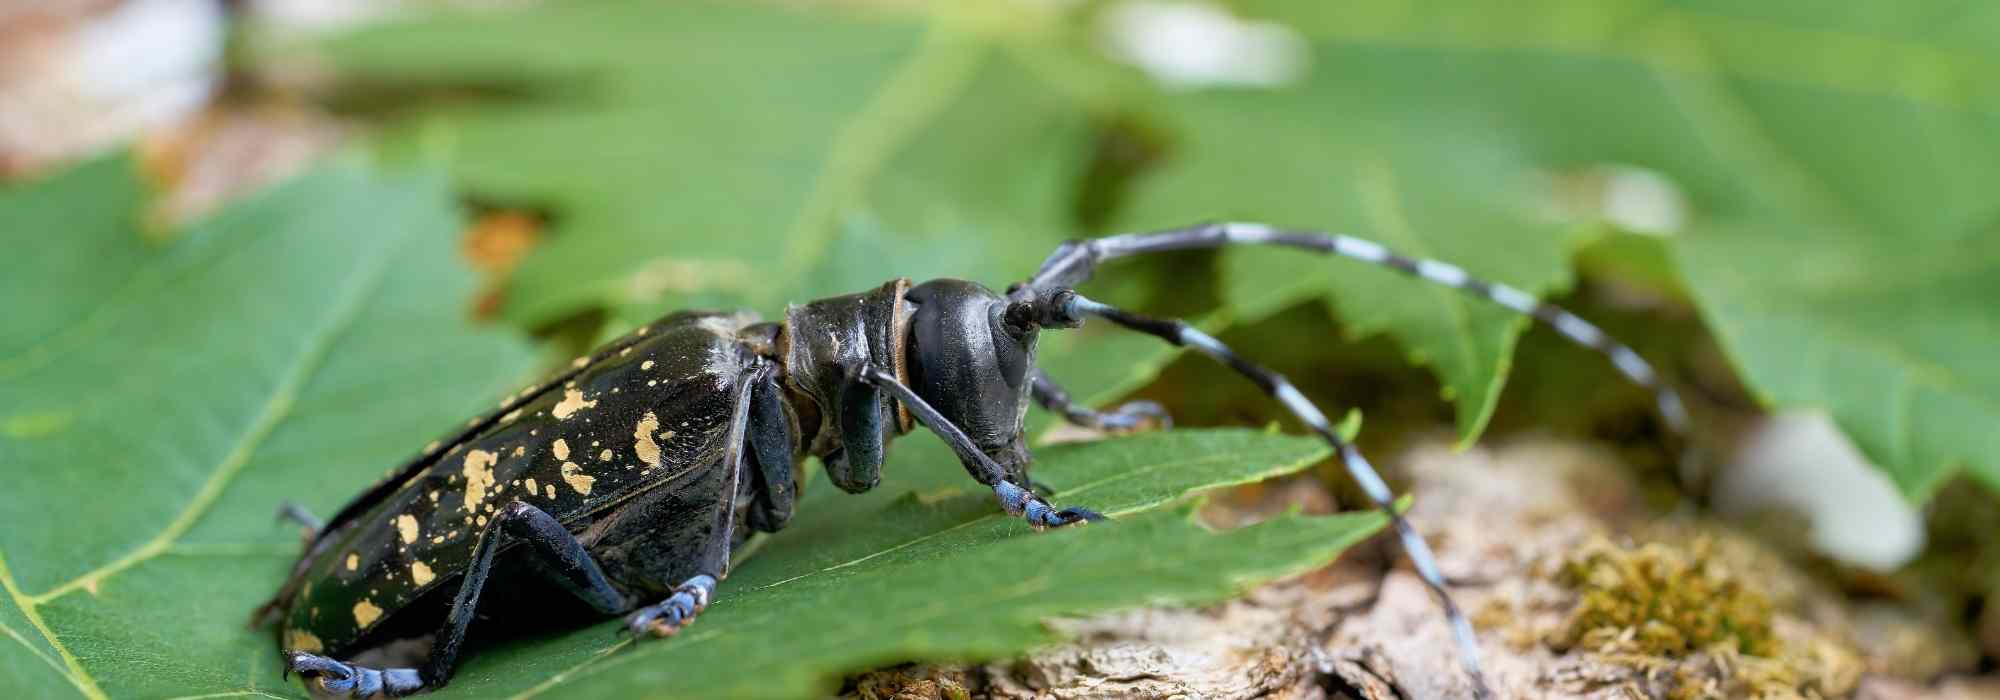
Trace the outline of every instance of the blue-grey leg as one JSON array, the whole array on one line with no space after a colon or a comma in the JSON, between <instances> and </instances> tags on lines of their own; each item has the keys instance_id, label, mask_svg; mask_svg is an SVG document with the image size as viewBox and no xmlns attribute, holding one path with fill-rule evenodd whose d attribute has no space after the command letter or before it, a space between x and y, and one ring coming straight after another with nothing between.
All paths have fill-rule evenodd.
<instances>
[{"instance_id":1,"label":"blue-grey leg","mask_svg":"<svg viewBox=\"0 0 2000 700\"><path fill-rule=\"evenodd\" d=\"M722 461L726 476L719 490L722 495L715 510L711 533L695 563L696 574L680 584L662 602L640 608L627 616L625 628L631 635L672 636L692 621L711 601L719 581L727 576L741 482L746 476L746 454L756 448L750 442L751 409L756 400L757 386L771 379L775 373L775 365L761 364L756 368L745 373L735 389L733 409Z\"/></svg>"},{"instance_id":2,"label":"blue-grey leg","mask_svg":"<svg viewBox=\"0 0 2000 700\"><path fill-rule=\"evenodd\" d=\"M656 637L672 636L689 623L709 604L718 581L712 576L701 573L680 584L663 602L642 608L629 615L626 620L626 630L633 635L650 635Z\"/></svg>"},{"instance_id":3,"label":"blue-grey leg","mask_svg":"<svg viewBox=\"0 0 2000 700\"><path fill-rule=\"evenodd\" d=\"M1160 404L1150 401L1136 401L1125 403L1107 412L1095 410L1075 403L1069 393L1038 367L1031 372L1031 397L1044 409L1061 416L1071 424L1088 429L1114 433L1132 432L1147 427L1149 423L1159 429L1170 429L1172 424L1170 416Z\"/></svg>"},{"instance_id":4,"label":"blue-grey leg","mask_svg":"<svg viewBox=\"0 0 2000 700\"><path fill-rule=\"evenodd\" d=\"M1395 507L1393 492L1358 450L1336 433L1325 415L1307 399L1282 375L1248 361L1216 339L1179 320L1145 317L1087 299L1068 290L1060 290L1049 297L1061 313L1076 321L1086 317L1100 317L1122 327L1153 335L1173 344L1193 348L1225 364L1273 396L1336 451L1346 469L1378 509L1388 517L1416 571L1439 600L1459 647L1460 662L1471 682L1477 698L1491 698L1480 664L1480 651L1474 629L1450 596L1429 546Z\"/></svg>"},{"instance_id":5,"label":"blue-grey leg","mask_svg":"<svg viewBox=\"0 0 2000 700\"><path fill-rule=\"evenodd\" d=\"M404 668L374 669L345 663L315 654L294 651L287 659L287 671L299 673L325 694L362 698L381 694L396 697L441 687L449 681L481 593L487 583L496 554L509 543L522 542L528 545L519 550L541 565L534 568L602 613L613 614L628 607L628 598L612 586L586 550L558 520L534 506L514 500L493 517L482 532L444 625L437 632L431 653L421 669Z\"/></svg>"},{"instance_id":6,"label":"blue-grey leg","mask_svg":"<svg viewBox=\"0 0 2000 700\"><path fill-rule=\"evenodd\" d=\"M929 428L951 447L971 476L984 485L991 487L1003 508L1010 515L1022 517L1034 528L1060 527L1083 522L1102 520L1104 516L1088 509L1074 508L1056 509L1025 485L1007 481L1004 469L978 448L966 434L916 394L914 390L898 381L890 371L871 365L858 370L859 379L887 391L905 406L918 421Z\"/></svg>"}]
</instances>

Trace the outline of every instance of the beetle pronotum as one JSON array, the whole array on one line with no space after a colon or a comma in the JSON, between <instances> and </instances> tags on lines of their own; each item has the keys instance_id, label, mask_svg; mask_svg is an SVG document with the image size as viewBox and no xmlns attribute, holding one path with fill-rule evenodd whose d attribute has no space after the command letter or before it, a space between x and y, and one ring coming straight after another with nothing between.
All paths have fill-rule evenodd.
<instances>
[{"instance_id":1,"label":"beetle pronotum","mask_svg":"<svg viewBox=\"0 0 2000 700\"><path fill-rule=\"evenodd\" d=\"M1039 330L1075 327L1093 317L1210 355L1257 384L1326 441L1375 505L1388 516L1416 570L1443 607L1474 695L1488 696L1474 629L1453 602L1427 544L1393 506L1393 493L1368 462L1286 378L1247 360L1214 338L1178 320L1149 318L1089 299L1075 292L1102 262L1149 253L1242 244L1291 247L1375 263L1470 293L1547 323L1566 338L1603 353L1624 376L1652 391L1667 428L1684 436L1689 421L1679 397L1641 357L1591 324L1514 287L1474 279L1456 265L1404 257L1363 239L1244 223L1225 223L1070 242L1051 255L1032 278L999 295L973 282L943 278L914 286L899 278L873 290L792 305L783 322L759 322L752 314L676 313L611 342L424 451L321 524L295 508L286 512L315 531L288 580L255 619L283 622L279 636L289 671L301 673L321 692L354 696L409 694L448 683L482 594L526 596L561 590L598 615L624 615L631 634L671 636L704 610L747 531L778 531L791 516L804 457L818 456L836 487L859 493L877 485L886 443L921 422L949 445L973 479L992 489L1003 510L1041 529L1101 518L1087 508L1055 508L1032 489L1022 423L1030 400L1080 426L1123 431L1164 416L1157 405L1135 402L1105 413L1078 406L1033 363ZM404 666L377 668L335 660L370 652ZM426 636L429 650L397 657L389 643ZM513 584L487 590L496 576Z\"/></svg>"}]
</instances>

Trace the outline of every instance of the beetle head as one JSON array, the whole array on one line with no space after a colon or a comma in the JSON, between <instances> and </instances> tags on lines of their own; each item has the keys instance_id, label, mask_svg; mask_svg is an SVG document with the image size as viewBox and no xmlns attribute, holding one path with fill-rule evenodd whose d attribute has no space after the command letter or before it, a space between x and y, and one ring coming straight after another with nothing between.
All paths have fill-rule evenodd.
<instances>
[{"instance_id":1,"label":"beetle head","mask_svg":"<svg viewBox=\"0 0 2000 700\"><path fill-rule=\"evenodd\" d=\"M1035 323L1032 303L1013 303L977 283L954 279L937 279L912 287L906 297L914 308L906 338L911 386L917 394L967 434L982 451L1004 468L1010 481L1025 485L1031 455L1024 442L1023 424L1030 397L1030 371L1033 366L1038 327Z\"/></svg>"}]
</instances>

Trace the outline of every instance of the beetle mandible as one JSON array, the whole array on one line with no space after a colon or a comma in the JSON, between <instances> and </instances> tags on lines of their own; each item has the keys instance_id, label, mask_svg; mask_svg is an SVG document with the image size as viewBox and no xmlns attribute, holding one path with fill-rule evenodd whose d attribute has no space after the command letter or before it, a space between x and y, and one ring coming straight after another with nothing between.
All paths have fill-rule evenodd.
<instances>
[{"instance_id":1,"label":"beetle mandible","mask_svg":"<svg viewBox=\"0 0 2000 700\"><path fill-rule=\"evenodd\" d=\"M276 621L288 671L302 674L318 692L356 697L401 696L447 684L482 596L528 596L558 590L600 616L622 615L634 635L672 636L704 610L728 572L731 551L753 531L776 532L791 518L805 456L818 456L835 486L856 493L878 485L886 444L921 423L949 445L973 479L992 489L1002 509L1040 529L1101 519L1093 510L1054 507L1033 489L1022 423L1030 400L1081 426L1119 432L1168 421L1158 405L1136 401L1105 413L1078 406L1033 362L1039 330L1077 327L1091 316L1207 354L1253 381L1329 444L1375 506L1387 514L1411 563L1442 605L1475 696L1488 697L1474 629L1453 602L1426 542L1394 508L1394 494L1367 461L1291 383L1182 321L1150 318L1091 300L1075 292L1102 262L1149 253L1237 245L1283 246L1370 262L1458 289L1547 323L1564 337L1604 354L1626 378L1651 390L1665 426L1685 441L1688 419L1679 397L1637 353L1577 316L1511 286L1477 280L1455 265L1405 257L1361 238L1246 223L1219 223L1066 243L1032 277L1001 294L964 280L891 281L873 290L791 305L782 322L761 322L749 314L678 312L614 340L426 449L322 523L295 507L284 511L312 531L304 552L278 593L254 616L259 625Z\"/></svg>"}]
</instances>

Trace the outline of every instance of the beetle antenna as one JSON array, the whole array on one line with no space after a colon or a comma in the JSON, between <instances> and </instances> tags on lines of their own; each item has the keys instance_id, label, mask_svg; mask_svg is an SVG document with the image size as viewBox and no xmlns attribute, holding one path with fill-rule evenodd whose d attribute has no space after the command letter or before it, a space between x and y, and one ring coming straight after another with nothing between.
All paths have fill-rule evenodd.
<instances>
[{"instance_id":1,"label":"beetle antenna","mask_svg":"<svg viewBox=\"0 0 2000 700\"><path fill-rule=\"evenodd\" d=\"M1146 317L1087 299L1065 288L1051 297L1064 315L1078 319L1088 316L1103 318L1122 327L1155 336L1177 346L1192 347L1245 376L1278 401L1317 434L1338 454L1345 468L1379 510L1386 515L1396 531L1404 551L1442 606L1458 647L1459 660L1478 698L1492 698L1482 670L1480 650L1474 629L1447 591L1443 576L1427 543L1396 507L1391 489L1359 451L1335 432L1325 415L1282 375L1251 362L1211 336L1179 320Z\"/></svg>"},{"instance_id":2,"label":"beetle antenna","mask_svg":"<svg viewBox=\"0 0 2000 700\"><path fill-rule=\"evenodd\" d=\"M1698 493L1704 471L1703 459L1691 436L1691 422L1680 395L1636 351L1572 312L1541 301L1528 292L1506 284L1478 279L1457 265L1402 255L1374 242L1350 236L1310 230L1283 230L1261 223L1224 222L1144 233L1131 233L1065 243L1047 259L1030 282L1014 286L1010 299L1046 297L1087 281L1101 262L1151 253L1241 245L1264 245L1306 250L1371 263L1461 291L1515 311L1550 326L1565 339L1604 355L1623 376L1653 394L1655 407L1664 424L1683 447L1679 473L1684 486Z\"/></svg>"}]
</instances>

